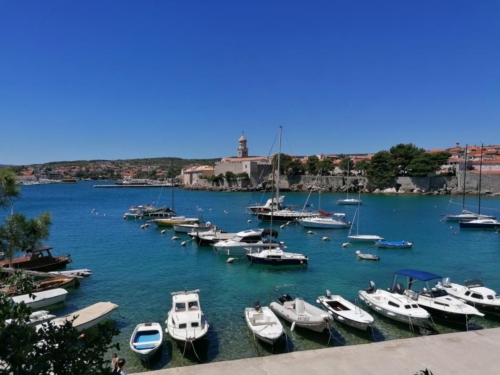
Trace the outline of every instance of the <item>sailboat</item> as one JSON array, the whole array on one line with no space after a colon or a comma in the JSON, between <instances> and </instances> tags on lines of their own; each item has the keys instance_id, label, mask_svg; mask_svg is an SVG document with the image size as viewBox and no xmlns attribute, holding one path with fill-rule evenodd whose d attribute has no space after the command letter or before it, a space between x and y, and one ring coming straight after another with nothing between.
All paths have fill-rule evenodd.
<instances>
[{"instance_id":1,"label":"sailboat","mask_svg":"<svg viewBox=\"0 0 500 375\"><path fill-rule=\"evenodd\" d=\"M267 212L258 212L257 215L258 219L262 221L286 221L286 222L308 217L315 217L319 215L314 212L305 211L306 204L301 211L295 211L291 208L283 209L275 209L274 205L271 205L271 209ZM277 162L276 189L276 193L275 197L280 197L279 193L280 181L279 183L280 171L281 140L282 130L282 125L279 128L279 148ZM274 179L274 173L273 176Z\"/></svg>"},{"instance_id":2,"label":"sailboat","mask_svg":"<svg viewBox=\"0 0 500 375\"><path fill-rule=\"evenodd\" d=\"M328 213L322 210L321 209L320 196L321 198L321 190L319 193L319 208L318 212L321 216L302 218L297 220L301 226L308 228L323 228L328 229L349 228L351 224L345 221L345 213Z\"/></svg>"},{"instance_id":3,"label":"sailboat","mask_svg":"<svg viewBox=\"0 0 500 375\"><path fill-rule=\"evenodd\" d=\"M384 238L377 235L367 235L359 234L358 229L359 231L359 220L360 206L358 203L358 207L355 214L356 224L356 234L351 234L352 230L355 220L353 220L348 236L348 237L351 241L358 242L375 242L379 241L384 240Z\"/></svg>"},{"instance_id":4,"label":"sailboat","mask_svg":"<svg viewBox=\"0 0 500 375\"><path fill-rule=\"evenodd\" d=\"M339 199L335 202L339 205L357 205L362 204L362 202L360 198L349 198L349 186L347 186L346 193L346 198L344 199ZM351 175L350 174L350 161L349 159L348 168L348 172L347 176Z\"/></svg>"},{"instance_id":5,"label":"sailboat","mask_svg":"<svg viewBox=\"0 0 500 375\"><path fill-rule=\"evenodd\" d=\"M495 216L477 214L472 212L465 209L466 180L467 164L467 158L468 144L465 148L464 167L463 179L462 200L462 211L460 214L452 215L446 215L445 218L446 221L468 221L480 219L495 219ZM482 161L482 155L481 158Z\"/></svg>"},{"instance_id":6,"label":"sailboat","mask_svg":"<svg viewBox=\"0 0 500 375\"><path fill-rule=\"evenodd\" d=\"M479 218L474 220L464 221L460 221L459 225L461 229L500 229L500 222L493 217L486 217L480 213L481 207L481 180L482 170L483 148L483 144L481 144L481 149L480 164L479 175L478 198L478 212Z\"/></svg>"}]
</instances>

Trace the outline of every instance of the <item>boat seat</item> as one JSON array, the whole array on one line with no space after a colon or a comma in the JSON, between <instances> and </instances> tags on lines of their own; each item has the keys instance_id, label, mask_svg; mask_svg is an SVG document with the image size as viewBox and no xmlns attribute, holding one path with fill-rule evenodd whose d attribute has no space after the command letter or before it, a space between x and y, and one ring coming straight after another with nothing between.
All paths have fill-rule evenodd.
<instances>
[{"instance_id":1,"label":"boat seat","mask_svg":"<svg viewBox=\"0 0 500 375\"><path fill-rule=\"evenodd\" d=\"M302 298L297 298L296 301L295 305L295 309L297 314L301 315L305 313L305 305L304 300L300 299Z\"/></svg>"},{"instance_id":2,"label":"boat seat","mask_svg":"<svg viewBox=\"0 0 500 375\"><path fill-rule=\"evenodd\" d=\"M142 343L138 342L140 343L133 343L134 348L138 349L139 350L153 349L156 345L156 343L154 342L148 342Z\"/></svg>"}]
</instances>

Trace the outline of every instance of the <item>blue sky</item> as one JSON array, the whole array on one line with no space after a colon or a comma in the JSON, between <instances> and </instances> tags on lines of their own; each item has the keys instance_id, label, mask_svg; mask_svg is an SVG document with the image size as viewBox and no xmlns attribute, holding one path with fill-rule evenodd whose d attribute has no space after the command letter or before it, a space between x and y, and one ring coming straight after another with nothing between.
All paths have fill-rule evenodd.
<instances>
[{"instance_id":1,"label":"blue sky","mask_svg":"<svg viewBox=\"0 0 500 375\"><path fill-rule=\"evenodd\" d=\"M454 0L384 1L233 1L165 1L18 1L0 0L0 164L27 164L66 160L143 158L148 157L214 158L236 155L237 141L244 130L251 155L269 155L279 126L283 126L283 152L298 155L326 153L373 153L401 143L411 143L426 149L452 146L456 143L500 144L500 2L484 0L478 2Z\"/></svg>"}]
</instances>

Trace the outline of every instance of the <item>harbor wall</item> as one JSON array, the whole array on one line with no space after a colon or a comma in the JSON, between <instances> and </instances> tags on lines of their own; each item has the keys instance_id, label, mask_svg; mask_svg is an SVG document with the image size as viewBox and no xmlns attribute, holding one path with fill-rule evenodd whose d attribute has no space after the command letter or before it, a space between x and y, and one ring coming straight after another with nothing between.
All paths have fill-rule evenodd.
<instances>
[{"instance_id":1,"label":"harbor wall","mask_svg":"<svg viewBox=\"0 0 500 375\"><path fill-rule=\"evenodd\" d=\"M384 189L377 189L366 177L360 176L280 176L280 189L284 191L307 191L311 189L322 190L328 192L345 192L348 188L350 192L355 192L359 187L363 193L383 193L406 194L416 193L427 194L463 194L463 172L458 172L456 176L449 176L439 175L427 177L396 177ZM201 180L193 186L183 186L187 189L230 190L253 190L257 185L259 189L263 188L248 179L238 179L233 181L222 181L218 183L213 183L206 180ZM500 175L481 175L481 194L494 195L500 195ZM478 195L480 174L467 173L466 177L465 194Z\"/></svg>"}]
</instances>

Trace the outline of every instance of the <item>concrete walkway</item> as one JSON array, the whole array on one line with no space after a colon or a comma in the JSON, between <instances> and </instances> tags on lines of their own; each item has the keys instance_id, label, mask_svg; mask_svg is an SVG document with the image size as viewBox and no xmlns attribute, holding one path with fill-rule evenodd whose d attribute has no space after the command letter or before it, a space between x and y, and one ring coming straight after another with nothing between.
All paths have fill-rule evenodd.
<instances>
[{"instance_id":1,"label":"concrete walkway","mask_svg":"<svg viewBox=\"0 0 500 375\"><path fill-rule=\"evenodd\" d=\"M500 355L500 328L420 337L360 345L337 347L308 351L301 351L284 354L230 361L220 362L154 371L140 374L161 375L244 375L324 375L328 374L371 375L413 375L422 370L429 369L435 375L475 374L482 375L500 375L500 363L495 356Z\"/></svg>"}]
</instances>

